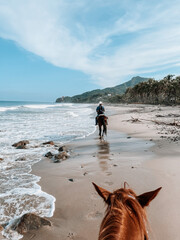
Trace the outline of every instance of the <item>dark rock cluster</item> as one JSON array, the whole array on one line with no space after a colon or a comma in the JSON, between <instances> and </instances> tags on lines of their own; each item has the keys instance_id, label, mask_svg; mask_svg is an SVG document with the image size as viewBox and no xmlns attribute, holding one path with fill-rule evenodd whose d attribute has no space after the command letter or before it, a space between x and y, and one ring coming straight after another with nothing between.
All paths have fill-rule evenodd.
<instances>
[{"instance_id":1,"label":"dark rock cluster","mask_svg":"<svg viewBox=\"0 0 180 240\"><path fill-rule=\"evenodd\" d=\"M40 147L47 145L54 146L57 151L58 148L58 152L55 154L49 151L44 156L50 159L55 163L61 162L62 160L66 160L70 155L68 150L66 146L60 146L60 147L56 145L55 144L53 141L48 141L43 143L41 144L43 145L35 146L36 147ZM30 143L29 142L28 140L24 140L13 144L12 146L17 148L15 149L26 149L26 145ZM26 158L24 157L19 157L21 158L18 158L14 161L26 161ZM4 159L0 158L0 162L1 161ZM34 147L32 146L31 146L32 148Z\"/></svg>"},{"instance_id":2,"label":"dark rock cluster","mask_svg":"<svg viewBox=\"0 0 180 240\"><path fill-rule=\"evenodd\" d=\"M52 225L50 221L45 218L43 218L33 213L29 213L25 214L21 217L15 220L13 224L10 227L11 229L16 231L20 234L24 234L31 230L36 230L40 228L45 225L50 226ZM9 227L9 223L7 223L0 226L0 231L1 231L7 227Z\"/></svg>"},{"instance_id":3,"label":"dark rock cluster","mask_svg":"<svg viewBox=\"0 0 180 240\"><path fill-rule=\"evenodd\" d=\"M52 152L48 152L45 154L45 158L46 157L50 159L53 160L54 163L57 163L63 161L61 160L66 160L70 155L66 146L61 146L60 148L59 146L58 153L54 154Z\"/></svg>"},{"instance_id":4,"label":"dark rock cluster","mask_svg":"<svg viewBox=\"0 0 180 240\"><path fill-rule=\"evenodd\" d=\"M30 143L29 142L28 140L22 140L24 141L20 141L18 142L13 144L12 146L17 148L15 149L26 149L26 145Z\"/></svg>"},{"instance_id":5,"label":"dark rock cluster","mask_svg":"<svg viewBox=\"0 0 180 240\"><path fill-rule=\"evenodd\" d=\"M52 141L47 141L49 142L44 142L43 145L54 145L54 142Z\"/></svg>"},{"instance_id":6,"label":"dark rock cluster","mask_svg":"<svg viewBox=\"0 0 180 240\"><path fill-rule=\"evenodd\" d=\"M16 231L21 234L25 234L26 233L30 230L35 230L41 228L41 227L46 225L51 226L51 222L48 220L44 218L38 216L38 215L31 213L30 213L23 215L19 220L17 226L15 228Z\"/></svg>"}]
</instances>

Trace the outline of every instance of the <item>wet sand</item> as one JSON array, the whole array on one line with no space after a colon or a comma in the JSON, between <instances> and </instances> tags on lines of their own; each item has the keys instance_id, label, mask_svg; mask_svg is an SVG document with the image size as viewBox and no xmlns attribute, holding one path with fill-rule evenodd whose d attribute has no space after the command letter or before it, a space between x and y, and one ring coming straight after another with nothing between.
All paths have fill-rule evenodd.
<instances>
[{"instance_id":1,"label":"wet sand","mask_svg":"<svg viewBox=\"0 0 180 240\"><path fill-rule=\"evenodd\" d=\"M134 105L117 107L119 114L115 115L111 118L111 125L113 130L119 130L128 134L154 143L154 146L150 149L153 154L152 159L143 162L142 167L153 174L153 179L150 179L146 187L151 186L152 180L155 181L157 186L161 186L163 187L160 193L157 197L151 204L147 210L151 229L150 239L165 240L176 240L180 239L179 234L179 226L180 210L179 206L180 192L179 188L180 178L180 106L168 106ZM136 119L141 120L136 122L128 121L131 119ZM174 123L178 123L178 126L172 126L168 124ZM140 184L144 183L144 178ZM144 155L145 159L146 155Z\"/></svg>"},{"instance_id":2,"label":"wet sand","mask_svg":"<svg viewBox=\"0 0 180 240\"><path fill-rule=\"evenodd\" d=\"M179 107L158 110L157 106L124 105L116 107L108 107L117 113L109 118L108 135L106 141L102 142L98 139L97 132L85 139L73 142L69 147L73 150L71 158L60 163L53 163L51 160L44 158L33 167L33 173L41 177L40 185L44 191L56 197L56 203L54 216L50 219L53 225L52 227L44 227L37 231L31 231L24 236L23 240L31 239L36 240L64 240L68 239L81 240L87 240L98 239L98 235L99 227L104 215L105 210L105 206L102 200L96 193L92 185L93 182L111 191L123 186L124 182L128 182L129 186L138 194L155 189L162 186L163 188L155 200L150 204L147 210L148 217L151 228L149 234L151 240L179 240L179 221L180 214L179 203L180 195L179 191L180 175L180 154L179 141L173 141L174 134L168 139L169 134L163 134L168 137L162 139L159 127L154 122L148 121L132 122L128 120L132 117L137 118L157 119L156 115L159 111L166 116L171 111L179 112Z\"/></svg>"}]
</instances>

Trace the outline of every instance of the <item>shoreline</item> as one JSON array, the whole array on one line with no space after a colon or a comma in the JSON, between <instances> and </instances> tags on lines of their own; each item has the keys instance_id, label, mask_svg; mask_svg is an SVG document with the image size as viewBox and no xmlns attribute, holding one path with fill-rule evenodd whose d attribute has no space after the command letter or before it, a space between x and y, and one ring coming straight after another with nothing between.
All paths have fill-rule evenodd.
<instances>
[{"instance_id":1,"label":"shoreline","mask_svg":"<svg viewBox=\"0 0 180 240\"><path fill-rule=\"evenodd\" d=\"M148 115L148 120L151 115L159 112L159 106L133 105L129 106L108 107L106 108L117 112L109 118L109 124L108 129L113 129L108 134L107 144L101 144L97 136L97 132L86 138L86 141L79 140L69 145L75 150L73 156L69 159L59 164L50 163L49 159L43 159L38 163L34 165L32 173L41 177L39 184L46 193L53 195L56 199L54 216L49 219L53 222L53 227L44 227L37 231L31 231L24 236L23 240L31 239L36 240L45 239L62 240L66 239L83 240L97 239L100 223L103 218L105 209L102 200L97 196L91 183L93 181L109 190L113 190L122 186L124 181L127 181L130 186L138 194L162 186L163 188L158 196L147 209L147 213L151 228L150 235L152 240L170 240L168 239L178 240L178 219L179 213L178 206L179 192L178 194L179 170L180 164L178 160L179 153L179 142L169 141L157 133L158 130L154 124L150 122L147 123L126 121L132 118L131 117L135 118ZM139 151L129 152L129 141L134 141L131 147L138 142L136 148ZM168 112L166 106L160 113ZM130 138L121 133L129 134ZM142 107L147 113L142 112ZM179 110L178 106L174 111ZM73 178L73 182L68 180ZM168 110L172 112L172 108ZM144 161L145 155L147 159Z\"/></svg>"}]
</instances>

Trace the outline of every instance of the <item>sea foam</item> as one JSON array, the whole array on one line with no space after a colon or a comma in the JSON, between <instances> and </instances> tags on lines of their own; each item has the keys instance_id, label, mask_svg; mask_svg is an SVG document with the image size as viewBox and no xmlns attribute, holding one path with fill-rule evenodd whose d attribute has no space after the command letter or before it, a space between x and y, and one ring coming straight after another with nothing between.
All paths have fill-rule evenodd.
<instances>
[{"instance_id":1,"label":"sea foam","mask_svg":"<svg viewBox=\"0 0 180 240\"><path fill-rule=\"evenodd\" d=\"M55 151L53 146L45 146L41 143L51 140L60 145L79 138L84 138L95 131L93 111L92 107L89 105L63 104L29 104L18 103L18 105L9 106L0 106L0 146L1 150L0 157L4 159L0 164L0 182L1 186L0 199L0 224L10 222L26 213L31 212L36 213L43 217L52 217L55 207L55 198L47 193L43 192L38 183L41 178L30 173L33 165L42 159L45 153L49 151ZM16 240L22 237L8 227L2 232L6 238ZM21 140L29 140L30 144L27 145L27 149L17 149L11 146L14 143ZM23 161L17 160L23 158Z\"/></svg>"}]
</instances>

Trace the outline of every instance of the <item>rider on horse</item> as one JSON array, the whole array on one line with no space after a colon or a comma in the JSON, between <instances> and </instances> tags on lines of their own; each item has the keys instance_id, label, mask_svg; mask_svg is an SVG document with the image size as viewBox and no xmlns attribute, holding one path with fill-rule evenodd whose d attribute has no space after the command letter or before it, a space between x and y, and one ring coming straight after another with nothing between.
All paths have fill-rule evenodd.
<instances>
[{"instance_id":1,"label":"rider on horse","mask_svg":"<svg viewBox=\"0 0 180 240\"><path fill-rule=\"evenodd\" d=\"M104 115L105 109L102 105L102 103L100 100L99 105L96 109L97 114L96 119L96 126L97 124L97 123L99 115L102 115L100 114Z\"/></svg>"}]
</instances>

